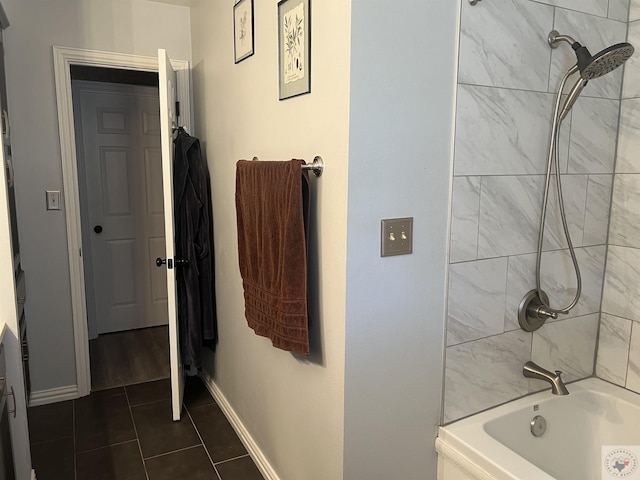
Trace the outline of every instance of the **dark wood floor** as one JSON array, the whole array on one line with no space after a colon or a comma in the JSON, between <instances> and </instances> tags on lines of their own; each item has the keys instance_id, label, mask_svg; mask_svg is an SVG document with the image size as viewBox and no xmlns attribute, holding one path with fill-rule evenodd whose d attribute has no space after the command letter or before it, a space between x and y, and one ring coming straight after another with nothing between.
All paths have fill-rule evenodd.
<instances>
[{"instance_id":1,"label":"dark wood floor","mask_svg":"<svg viewBox=\"0 0 640 480\"><path fill-rule=\"evenodd\" d=\"M92 391L101 390L166 378L170 375L169 359L168 326L161 326L100 335L97 339L90 340L89 344L90 354Z\"/></svg>"}]
</instances>

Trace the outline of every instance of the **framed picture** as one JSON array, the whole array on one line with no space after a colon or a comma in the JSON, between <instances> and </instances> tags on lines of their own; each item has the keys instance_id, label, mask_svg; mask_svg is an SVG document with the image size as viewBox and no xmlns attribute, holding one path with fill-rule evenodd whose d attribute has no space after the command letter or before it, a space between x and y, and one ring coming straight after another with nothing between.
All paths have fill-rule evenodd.
<instances>
[{"instance_id":1,"label":"framed picture","mask_svg":"<svg viewBox=\"0 0 640 480\"><path fill-rule=\"evenodd\" d=\"M310 26L311 26L310 0L281 0L278 4L279 74L279 99L282 100L311 92L310 64L311 38Z\"/></svg>"},{"instance_id":2,"label":"framed picture","mask_svg":"<svg viewBox=\"0 0 640 480\"><path fill-rule=\"evenodd\" d=\"M236 64L254 54L254 39L253 0L239 0L234 6L234 56Z\"/></svg>"}]
</instances>

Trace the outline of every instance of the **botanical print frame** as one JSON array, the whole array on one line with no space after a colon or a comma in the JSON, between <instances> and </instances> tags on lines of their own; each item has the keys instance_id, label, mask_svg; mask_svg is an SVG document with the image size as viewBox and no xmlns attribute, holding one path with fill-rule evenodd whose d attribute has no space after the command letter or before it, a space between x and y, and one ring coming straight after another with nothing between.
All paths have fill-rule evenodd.
<instances>
[{"instance_id":1,"label":"botanical print frame","mask_svg":"<svg viewBox=\"0 0 640 480\"><path fill-rule=\"evenodd\" d=\"M311 23L310 0L281 0L278 4L278 33L279 55L279 99L282 100L311 92L311 72L310 68L311 38Z\"/></svg>"},{"instance_id":2,"label":"botanical print frame","mask_svg":"<svg viewBox=\"0 0 640 480\"><path fill-rule=\"evenodd\" d=\"M254 54L254 37L253 0L239 0L234 6L234 51L235 65Z\"/></svg>"}]
</instances>

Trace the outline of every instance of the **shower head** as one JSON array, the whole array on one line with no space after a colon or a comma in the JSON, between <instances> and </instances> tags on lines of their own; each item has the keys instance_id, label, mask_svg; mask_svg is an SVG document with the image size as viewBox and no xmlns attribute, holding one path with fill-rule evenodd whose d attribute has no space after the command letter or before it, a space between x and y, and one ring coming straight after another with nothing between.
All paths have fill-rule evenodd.
<instances>
[{"instance_id":1,"label":"shower head","mask_svg":"<svg viewBox=\"0 0 640 480\"><path fill-rule=\"evenodd\" d=\"M590 58L583 60L578 55L578 50L575 51L578 58L578 66L581 77L585 80L590 80L604 75L614 70L620 66L630 58L634 52L634 47L630 44L625 42L609 46L595 55L591 56L586 48L581 46L580 49L584 49Z\"/></svg>"},{"instance_id":2,"label":"shower head","mask_svg":"<svg viewBox=\"0 0 640 480\"><path fill-rule=\"evenodd\" d=\"M557 48L559 42L562 41L569 43L575 52L577 59L577 65L581 78L587 81L593 79L597 78L611 72L620 66L631 57L634 52L634 47L629 43L625 42L616 44L608 47L599 52L595 55L591 55L589 50L571 37L560 34L554 30L549 34L548 41L552 48Z\"/></svg>"}]
</instances>

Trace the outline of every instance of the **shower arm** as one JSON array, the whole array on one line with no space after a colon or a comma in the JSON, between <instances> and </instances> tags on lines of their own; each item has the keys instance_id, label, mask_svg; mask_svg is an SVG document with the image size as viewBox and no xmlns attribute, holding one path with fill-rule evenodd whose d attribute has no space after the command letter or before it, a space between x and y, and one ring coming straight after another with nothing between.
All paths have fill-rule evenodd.
<instances>
[{"instance_id":1,"label":"shower arm","mask_svg":"<svg viewBox=\"0 0 640 480\"><path fill-rule=\"evenodd\" d=\"M542 291L541 286L540 270L547 205L550 185L549 177L550 178L553 161L555 158L556 170L556 183L558 190L558 195L560 202L562 199L562 191L560 183L560 173L557 146L561 120L559 117L561 107L562 95L568 78L579 71L577 64L571 67L562 79L556 100L552 128L552 139L550 142L545 184L542 206L536 263L536 286L539 296ZM568 230L564 209L560 208L563 226L565 235L576 274L577 280L577 290L575 298L567 307L560 309L555 309L546 304L545 310L551 313L568 313L577 303L581 294L581 278L577 261L571 240Z\"/></svg>"},{"instance_id":2,"label":"shower arm","mask_svg":"<svg viewBox=\"0 0 640 480\"><path fill-rule=\"evenodd\" d=\"M560 41L564 41L573 47L573 45L577 43L576 40L569 36L560 34L555 30L552 30L548 37L548 42L552 49L558 48Z\"/></svg>"}]
</instances>

